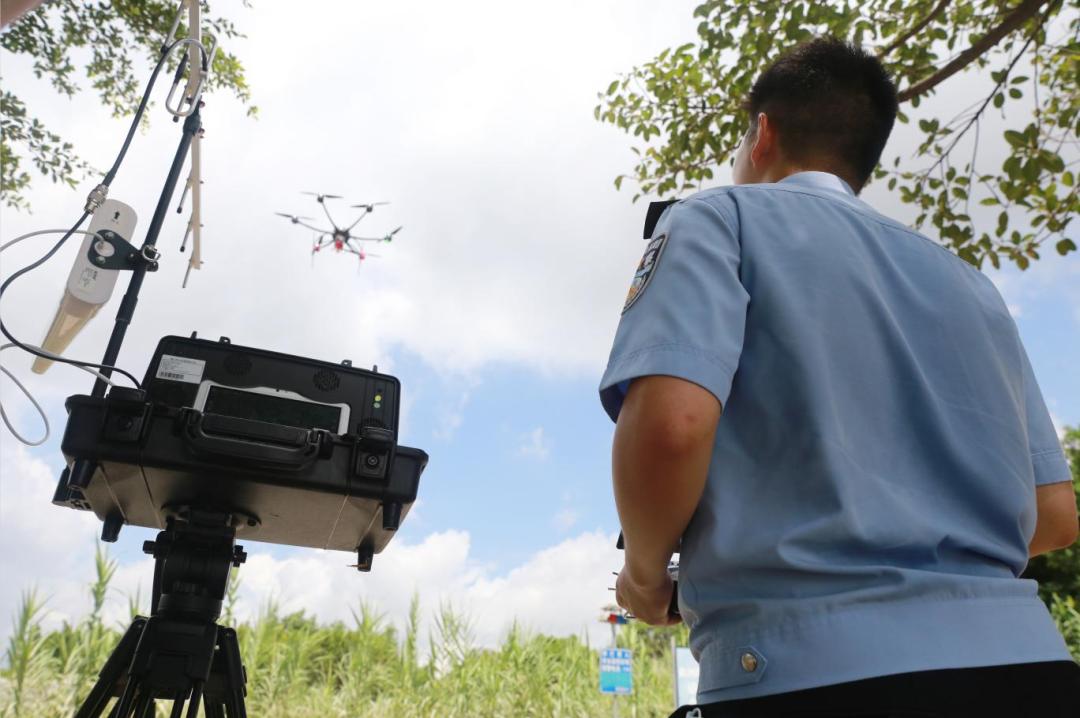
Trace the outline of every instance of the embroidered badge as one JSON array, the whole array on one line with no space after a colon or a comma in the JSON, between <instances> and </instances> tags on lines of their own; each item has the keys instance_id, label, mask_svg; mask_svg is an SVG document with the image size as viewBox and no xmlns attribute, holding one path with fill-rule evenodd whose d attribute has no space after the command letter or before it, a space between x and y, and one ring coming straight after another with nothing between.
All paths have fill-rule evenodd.
<instances>
[{"instance_id":1,"label":"embroidered badge","mask_svg":"<svg viewBox=\"0 0 1080 718\"><path fill-rule=\"evenodd\" d=\"M657 267L667 240L667 234L662 234L650 241L636 271L622 311L625 313L645 291Z\"/></svg>"}]
</instances>

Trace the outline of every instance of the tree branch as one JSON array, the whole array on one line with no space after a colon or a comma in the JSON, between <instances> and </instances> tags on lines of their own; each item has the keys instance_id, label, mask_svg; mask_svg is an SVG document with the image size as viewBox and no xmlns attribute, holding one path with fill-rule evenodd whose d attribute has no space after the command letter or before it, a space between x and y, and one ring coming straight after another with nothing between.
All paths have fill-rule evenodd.
<instances>
[{"instance_id":1,"label":"tree branch","mask_svg":"<svg viewBox=\"0 0 1080 718\"><path fill-rule=\"evenodd\" d=\"M978 109L969 120L962 130L954 134L949 145L934 164L924 173L923 180L947 157L970 128L978 122L981 115L993 98L1005 84L1018 61L1024 54L1034 39L1037 30L1032 34L1014 57L999 80Z\"/></svg>"},{"instance_id":2,"label":"tree branch","mask_svg":"<svg viewBox=\"0 0 1080 718\"><path fill-rule=\"evenodd\" d=\"M939 0L938 4L934 7L926 17L900 36L892 43L883 49L879 50L877 54L879 58L887 55L908 41L923 29L937 17L950 4L951 0Z\"/></svg>"},{"instance_id":3,"label":"tree branch","mask_svg":"<svg viewBox=\"0 0 1080 718\"><path fill-rule=\"evenodd\" d=\"M1055 0L1023 0L999 25L991 30L960 55L930 76L907 88L898 94L898 100L903 103L927 92L965 67L995 45L1003 38L1015 30L1037 13L1040 8Z\"/></svg>"}]
</instances>

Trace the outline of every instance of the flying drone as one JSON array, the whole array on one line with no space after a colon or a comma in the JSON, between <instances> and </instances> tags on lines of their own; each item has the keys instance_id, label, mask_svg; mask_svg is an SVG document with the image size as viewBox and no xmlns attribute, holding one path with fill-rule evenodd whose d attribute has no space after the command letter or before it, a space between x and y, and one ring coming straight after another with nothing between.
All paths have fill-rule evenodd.
<instances>
[{"instance_id":1,"label":"flying drone","mask_svg":"<svg viewBox=\"0 0 1080 718\"><path fill-rule=\"evenodd\" d=\"M344 199L338 195L309 192L302 192L302 194L315 197L333 229L322 228L309 223L316 221L312 218L279 212L274 213L289 220L292 224L301 226L317 233L313 242L311 251L312 257L318 252L330 246L335 252L347 252L357 256L361 263L369 257L381 256L364 250L363 242L391 242L395 236L403 227L399 226L381 237L366 237L356 236L351 233L354 227L377 207L389 204L389 202L376 202L351 205L350 208L363 210L353 222L346 226L339 226L332 217L327 207L326 199Z\"/></svg>"}]
</instances>

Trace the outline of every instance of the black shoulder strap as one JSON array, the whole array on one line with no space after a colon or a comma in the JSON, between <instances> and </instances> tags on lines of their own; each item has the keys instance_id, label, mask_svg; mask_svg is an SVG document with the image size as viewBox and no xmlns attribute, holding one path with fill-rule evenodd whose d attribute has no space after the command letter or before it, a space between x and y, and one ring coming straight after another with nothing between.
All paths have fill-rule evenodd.
<instances>
[{"instance_id":1,"label":"black shoulder strap","mask_svg":"<svg viewBox=\"0 0 1080 718\"><path fill-rule=\"evenodd\" d=\"M666 201L651 202L647 210L644 228L643 239L652 239L655 228L665 210L671 205L680 200L664 200Z\"/></svg>"}]
</instances>

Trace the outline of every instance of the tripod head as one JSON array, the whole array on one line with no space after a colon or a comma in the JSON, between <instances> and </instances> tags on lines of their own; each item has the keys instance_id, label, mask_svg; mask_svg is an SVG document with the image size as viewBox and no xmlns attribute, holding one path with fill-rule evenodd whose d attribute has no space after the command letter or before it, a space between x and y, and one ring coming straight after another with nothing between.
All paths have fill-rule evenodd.
<instances>
[{"instance_id":1,"label":"tripod head","mask_svg":"<svg viewBox=\"0 0 1080 718\"><path fill-rule=\"evenodd\" d=\"M155 540L144 542L143 551L155 557L151 614L187 618L212 623L220 616L231 569L245 563L247 556L242 547L235 545L235 528L232 514L228 512L184 507L168 517L166 530L160 532Z\"/></svg>"}]
</instances>

